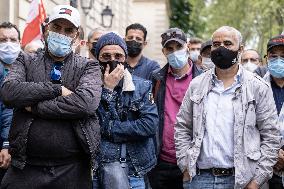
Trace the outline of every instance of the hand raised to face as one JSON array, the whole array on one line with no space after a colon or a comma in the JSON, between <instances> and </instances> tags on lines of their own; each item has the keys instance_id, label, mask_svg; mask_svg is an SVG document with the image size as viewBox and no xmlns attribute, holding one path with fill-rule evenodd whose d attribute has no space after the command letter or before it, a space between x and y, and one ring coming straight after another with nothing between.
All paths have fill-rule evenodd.
<instances>
[{"instance_id":1,"label":"hand raised to face","mask_svg":"<svg viewBox=\"0 0 284 189\"><path fill-rule=\"evenodd\" d=\"M124 65L120 64L118 64L116 68L111 72L109 73L110 68L108 64L107 66L104 74L103 84L104 82L104 87L110 90L113 90L118 84L123 77L124 75Z\"/></svg>"}]
</instances>

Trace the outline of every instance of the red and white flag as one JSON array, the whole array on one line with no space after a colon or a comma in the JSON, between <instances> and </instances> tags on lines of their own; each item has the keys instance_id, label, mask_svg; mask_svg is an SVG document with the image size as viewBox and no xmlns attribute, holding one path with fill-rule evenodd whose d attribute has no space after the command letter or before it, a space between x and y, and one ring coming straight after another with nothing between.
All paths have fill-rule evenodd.
<instances>
[{"instance_id":1,"label":"red and white flag","mask_svg":"<svg viewBox=\"0 0 284 189\"><path fill-rule=\"evenodd\" d=\"M46 18L46 15L44 7L42 0L32 0L29 11L28 17L26 22L26 26L23 35L22 42L22 46L24 46L34 40L38 40L41 39L41 23L43 23Z\"/></svg>"}]
</instances>

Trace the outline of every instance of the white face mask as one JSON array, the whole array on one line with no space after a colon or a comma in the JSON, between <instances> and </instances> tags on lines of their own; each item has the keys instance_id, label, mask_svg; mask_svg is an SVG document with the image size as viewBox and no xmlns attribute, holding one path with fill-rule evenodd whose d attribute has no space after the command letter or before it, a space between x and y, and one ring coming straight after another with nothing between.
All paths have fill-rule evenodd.
<instances>
[{"instance_id":1,"label":"white face mask","mask_svg":"<svg viewBox=\"0 0 284 189\"><path fill-rule=\"evenodd\" d=\"M202 57L202 65L204 65L207 69L211 69L212 68L215 66L211 59L212 58Z\"/></svg>"},{"instance_id":2,"label":"white face mask","mask_svg":"<svg viewBox=\"0 0 284 189\"><path fill-rule=\"evenodd\" d=\"M255 64L250 62L249 60L247 63L242 66L247 70L251 72L254 72L258 67L259 66Z\"/></svg>"},{"instance_id":3,"label":"white face mask","mask_svg":"<svg viewBox=\"0 0 284 189\"><path fill-rule=\"evenodd\" d=\"M199 54L200 56L200 51L196 50L192 51L190 51L189 54L190 59L194 62L196 62L198 59Z\"/></svg>"},{"instance_id":4,"label":"white face mask","mask_svg":"<svg viewBox=\"0 0 284 189\"><path fill-rule=\"evenodd\" d=\"M10 42L6 42L4 43L0 43L0 58L4 63L8 64L12 64L16 59L17 58L20 51L21 50L20 45L19 43Z\"/></svg>"}]
</instances>

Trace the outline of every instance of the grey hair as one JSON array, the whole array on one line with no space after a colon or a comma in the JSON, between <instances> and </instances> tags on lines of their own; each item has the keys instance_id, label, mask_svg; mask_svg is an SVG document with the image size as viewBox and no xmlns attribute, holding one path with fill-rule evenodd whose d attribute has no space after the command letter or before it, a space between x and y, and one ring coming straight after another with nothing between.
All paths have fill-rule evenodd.
<instances>
[{"instance_id":1,"label":"grey hair","mask_svg":"<svg viewBox=\"0 0 284 189\"><path fill-rule=\"evenodd\" d=\"M94 28L93 31L92 29L88 35L88 41L89 43L91 39L95 32L105 33L107 31L103 28L99 27L98 28Z\"/></svg>"},{"instance_id":2,"label":"grey hair","mask_svg":"<svg viewBox=\"0 0 284 189\"><path fill-rule=\"evenodd\" d=\"M227 26L223 26L219 28L212 34L211 40L212 39L213 41L213 37L216 32L221 32L225 31L230 32L234 32L237 38L239 45L239 47L242 43L243 37L242 39L242 34L239 32L241 31L239 31L233 27Z\"/></svg>"}]
</instances>

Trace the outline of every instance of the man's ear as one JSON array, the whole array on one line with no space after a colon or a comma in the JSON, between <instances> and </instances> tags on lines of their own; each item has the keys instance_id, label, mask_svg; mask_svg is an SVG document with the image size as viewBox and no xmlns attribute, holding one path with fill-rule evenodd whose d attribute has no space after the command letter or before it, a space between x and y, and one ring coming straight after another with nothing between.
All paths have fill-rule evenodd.
<instances>
[{"instance_id":1,"label":"man's ear","mask_svg":"<svg viewBox=\"0 0 284 189\"><path fill-rule=\"evenodd\" d=\"M147 43L147 41L144 41L142 44L142 49L144 49L146 47Z\"/></svg>"},{"instance_id":2,"label":"man's ear","mask_svg":"<svg viewBox=\"0 0 284 189\"><path fill-rule=\"evenodd\" d=\"M244 48L244 46L242 45L240 45L240 49L239 49L241 53L243 52Z\"/></svg>"},{"instance_id":3,"label":"man's ear","mask_svg":"<svg viewBox=\"0 0 284 189\"><path fill-rule=\"evenodd\" d=\"M198 60L202 62L202 56L200 55L198 55Z\"/></svg>"},{"instance_id":4,"label":"man's ear","mask_svg":"<svg viewBox=\"0 0 284 189\"><path fill-rule=\"evenodd\" d=\"M165 52L165 48L162 48L162 53L166 56Z\"/></svg>"},{"instance_id":5,"label":"man's ear","mask_svg":"<svg viewBox=\"0 0 284 189\"><path fill-rule=\"evenodd\" d=\"M75 37L75 40L78 38L80 33L79 30L78 30Z\"/></svg>"}]
</instances>

